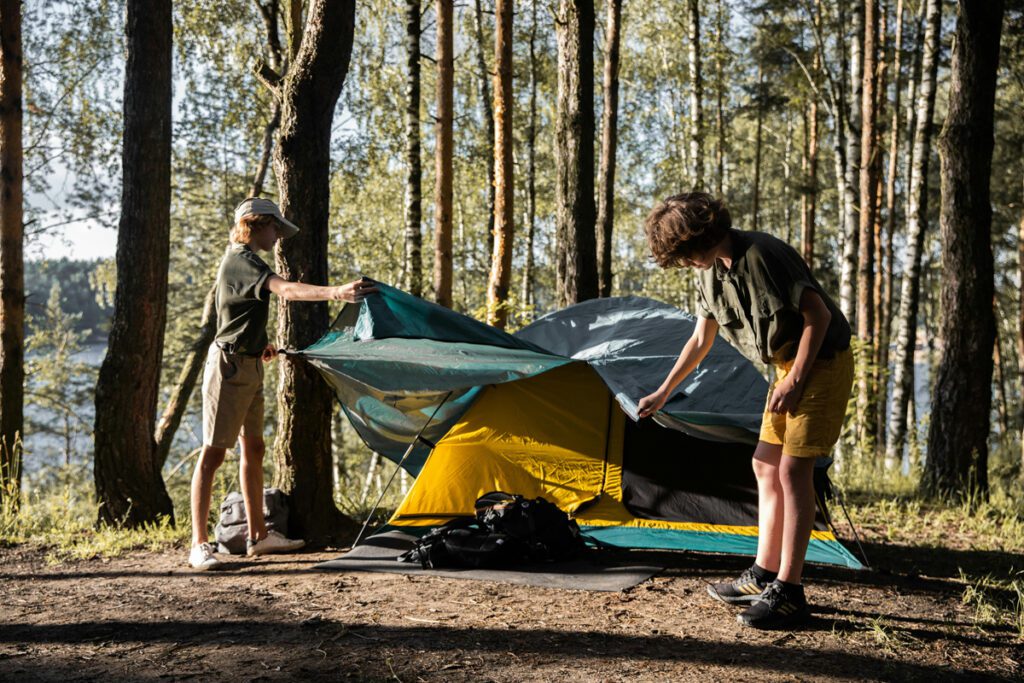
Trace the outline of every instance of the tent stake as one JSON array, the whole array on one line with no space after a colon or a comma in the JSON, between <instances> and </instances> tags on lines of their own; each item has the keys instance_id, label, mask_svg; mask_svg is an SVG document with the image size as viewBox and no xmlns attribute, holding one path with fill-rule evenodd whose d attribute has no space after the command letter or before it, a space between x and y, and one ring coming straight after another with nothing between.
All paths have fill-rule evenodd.
<instances>
[{"instance_id":1,"label":"tent stake","mask_svg":"<svg viewBox=\"0 0 1024 683\"><path fill-rule=\"evenodd\" d=\"M362 538L367 528L369 523L375 514L387 492L404 463L416 445L420 440L422 435L426 428L430 425L437 413L451 395L453 391L449 391L438 405L425 423L420 429L416 436L410 443L391 476L381 492L375 504L365 520L360 531L352 545L352 549L356 547Z\"/></svg>"}]
</instances>

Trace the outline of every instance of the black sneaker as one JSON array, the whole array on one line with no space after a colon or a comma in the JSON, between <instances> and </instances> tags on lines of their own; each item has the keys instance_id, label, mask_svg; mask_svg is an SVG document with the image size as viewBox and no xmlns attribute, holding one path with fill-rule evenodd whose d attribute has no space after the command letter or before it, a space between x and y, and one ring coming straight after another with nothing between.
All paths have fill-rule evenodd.
<instances>
[{"instance_id":1,"label":"black sneaker","mask_svg":"<svg viewBox=\"0 0 1024 683\"><path fill-rule=\"evenodd\" d=\"M805 621L811 616L802 588L787 587L777 580L770 583L753 605L737 616L738 622L746 626L762 629L772 629L792 627Z\"/></svg>"},{"instance_id":2,"label":"black sneaker","mask_svg":"<svg viewBox=\"0 0 1024 683\"><path fill-rule=\"evenodd\" d=\"M760 599L761 594L770 583L770 579L774 578L774 574L761 578L752 566L744 571L737 580L708 585L707 590L708 594L715 599L728 604L744 604L753 603Z\"/></svg>"}]
</instances>

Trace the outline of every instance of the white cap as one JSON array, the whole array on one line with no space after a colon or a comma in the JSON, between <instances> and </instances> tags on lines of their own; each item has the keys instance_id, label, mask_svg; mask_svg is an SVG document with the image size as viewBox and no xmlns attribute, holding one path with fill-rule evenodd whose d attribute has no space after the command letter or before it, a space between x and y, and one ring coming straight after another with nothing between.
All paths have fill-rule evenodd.
<instances>
[{"instance_id":1,"label":"white cap","mask_svg":"<svg viewBox=\"0 0 1024 683\"><path fill-rule=\"evenodd\" d=\"M278 219L282 238L287 238L296 235L299 231L298 227L283 217L277 205L268 199L256 197L251 197L242 201L235 209L234 216L236 225L244 217L250 215L270 215Z\"/></svg>"}]
</instances>

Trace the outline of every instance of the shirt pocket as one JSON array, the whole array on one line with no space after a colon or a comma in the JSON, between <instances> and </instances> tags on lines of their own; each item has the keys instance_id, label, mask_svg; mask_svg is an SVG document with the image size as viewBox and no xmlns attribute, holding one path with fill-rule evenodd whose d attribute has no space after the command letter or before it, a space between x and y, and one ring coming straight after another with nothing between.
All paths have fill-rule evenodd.
<instances>
[{"instance_id":1,"label":"shirt pocket","mask_svg":"<svg viewBox=\"0 0 1024 683\"><path fill-rule=\"evenodd\" d=\"M739 310L731 306L719 304L713 306L711 310L714 318L720 326L731 328L739 328L743 325Z\"/></svg>"}]
</instances>

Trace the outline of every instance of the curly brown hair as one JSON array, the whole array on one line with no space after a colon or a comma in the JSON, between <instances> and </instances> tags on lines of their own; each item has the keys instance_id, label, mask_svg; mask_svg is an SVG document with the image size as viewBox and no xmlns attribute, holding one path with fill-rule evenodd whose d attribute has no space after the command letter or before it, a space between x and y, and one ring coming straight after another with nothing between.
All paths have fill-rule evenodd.
<instances>
[{"instance_id":1,"label":"curly brown hair","mask_svg":"<svg viewBox=\"0 0 1024 683\"><path fill-rule=\"evenodd\" d=\"M256 229L268 224L276 227L277 221L275 217L271 215L261 214L249 214L242 217L232 228L230 235L231 242L239 244L248 244L251 238L251 232Z\"/></svg>"},{"instance_id":2,"label":"curly brown hair","mask_svg":"<svg viewBox=\"0 0 1024 683\"><path fill-rule=\"evenodd\" d=\"M645 222L645 232L653 258L660 267L682 267L691 256L708 252L722 241L731 227L731 216L723 201L703 192L692 192L670 196L652 209Z\"/></svg>"}]
</instances>

